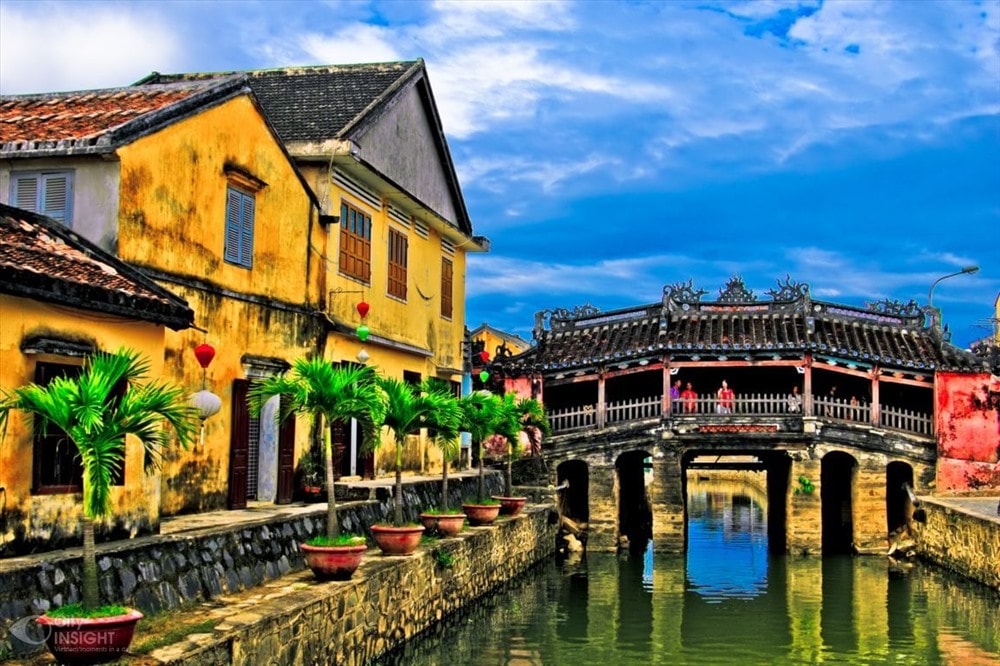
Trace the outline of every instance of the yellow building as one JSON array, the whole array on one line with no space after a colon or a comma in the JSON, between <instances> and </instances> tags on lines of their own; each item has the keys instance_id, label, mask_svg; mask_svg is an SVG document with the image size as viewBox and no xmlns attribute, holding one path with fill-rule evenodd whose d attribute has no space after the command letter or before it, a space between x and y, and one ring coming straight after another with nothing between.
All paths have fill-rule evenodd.
<instances>
[{"instance_id":1,"label":"yellow building","mask_svg":"<svg viewBox=\"0 0 1000 666\"><path fill-rule=\"evenodd\" d=\"M290 359L314 351L326 332L319 306L320 275L309 249L322 244L326 231L318 224L314 197L265 118L244 76L217 80L88 92L5 97L0 120L19 119L4 124L5 136L0 148L0 194L23 208L43 210L186 300L194 311L194 329L167 334L160 354L165 377L196 392L204 384L223 398L221 413L207 420L198 446L188 452L175 452L164 460L160 503L162 514L223 508L251 497L267 501L290 501L295 457L308 441L306 428L296 437L290 426L280 438L272 421L262 420L263 428L252 428L242 394L250 378L284 370ZM204 375L192 352L203 341L215 346L218 354ZM233 463L230 453L234 440L254 454ZM252 448L244 440L255 437Z\"/></svg>"},{"instance_id":2,"label":"yellow building","mask_svg":"<svg viewBox=\"0 0 1000 666\"><path fill-rule=\"evenodd\" d=\"M320 287L319 306L327 326L327 334L317 351L333 362L367 362L386 375L415 382L431 376L460 385L463 375L462 345L465 328L465 282L467 253L488 251L488 240L474 234L422 60L389 63L287 68L228 73L151 74L137 85L168 85L244 74L267 116L320 203L320 225L324 231L310 247ZM367 475L393 468L392 446L382 446L374 460L366 459L345 427L343 456L338 472L344 475ZM440 456L424 437L411 437L403 462L407 469L426 472L440 469ZM355 332L363 322L370 334L362 344ZM356 307L362 301L371 306L363 320Z\"/></svg>"},{"instance_id":3,"label":"yellow building","mask_svg":"<svg viewBox=\"0 0 1000 666\"><path fill-rule=\"evenodd\" d=\"M0 200L49 215L116 256L186 301L194 311L193 329L164 333L162 374L194 392L204 387L222 396L222 410L206 420L197 447L165 459L159 501L161 515L247 506L247 502L291 502L296 464L316 436L308 420L291 420L279 429L273 402L255 419L248 414L245 395L252 379L284 371L295 358L316 354L335 363L369 362L384 374L414 381L433 376L458 384L462 381L466 254L488 249L488 240L474 236L422 61L404 63L307 68L226 74L156 75L125 89L3 97L0 107ZM390 468L388 446L374 458L361 455L349 424L343 424L341 474L362 474ZM441 462L424 437L413 437L407 451L407 469L432 472ZM199 344L211 345L217 354L204 371L192 353ZM356 330L362 323L370 333L363 343ZM362 301L370 307L366 317L358 312Z\"/></svg>"},{"instance_id":4,"label":"yellow building","mask_svg":"<svg viewBox=\"0 0 1000 666\"><path fill-rule=\"evenodd\" d=\"M168 329L183 330L192 326L193 313L184 301L123 262L85 240L55 220L0 204L0 387L13 388L33 381L44 385L52 377L76 371L82 363L82 357L98 350L114 351L122 347L134 348L149 359L153 376L162 374ZM82 482L81 467L72 444L53 432L33 436L30 418L12 412L0 451L0 557L66 545L79 539ZM112 488L113 518L99 526L100 532L128 536L156 531L159 520L159 475L147 476L143 471L142 447L132 441L127 444L123 473Z\"/></svg>"}]
</instances>

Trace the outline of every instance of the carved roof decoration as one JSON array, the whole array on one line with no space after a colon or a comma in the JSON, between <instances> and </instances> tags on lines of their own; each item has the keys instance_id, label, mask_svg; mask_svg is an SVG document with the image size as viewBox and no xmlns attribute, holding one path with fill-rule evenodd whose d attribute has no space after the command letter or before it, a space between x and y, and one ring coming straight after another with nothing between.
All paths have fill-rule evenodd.
<instances>
[{"instance_id":1,"label":"carved roof decoration","mask_svg":"<svg viewBox=\"0 0 1000 666\"><path fill-rule=\"evenodd\" d=\"M741 276L735 274L727 283L724 289L720 289L720 294L718 302L725 303L751 303L757 300L756 295L746 287Z\"/></svg>"},{"instance_id":2,"label":"carved roof decoration","mask_svg":"<svg viewBox=\"0 0 1000 666\"><path fill-rule=\"evenodd\" d=\"M948 343L941 331L928 325L924 310L914 301L903 303L887 300L858 307L811 299L809 284L794 282L789 275L766 293L771 300L759 300L738 275L728 280L716 301L702 301L708 291L694 287L692 280L664 287L662 302L603 312L588 304L571 310L561 308L537 313L534 334L536 344L532 349L499 363L509 375L520 371L545 372L584 371L627 361L657 362L665 358L681 360L796 359L807 353L850 366L879 367L914 373L926 373L936 370L983 371L984 361Z\"/></svg>"}]
</instances>

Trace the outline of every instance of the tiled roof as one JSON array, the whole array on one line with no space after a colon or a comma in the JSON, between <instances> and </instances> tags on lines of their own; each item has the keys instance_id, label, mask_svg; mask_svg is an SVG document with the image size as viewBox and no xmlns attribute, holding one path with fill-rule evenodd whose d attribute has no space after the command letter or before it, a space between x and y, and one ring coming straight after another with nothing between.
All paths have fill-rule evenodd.
<instances>
[{"instance_id":1,"label":"tiled roof","mask_svg":"<svg viewBox=\"0 0 1000 666\"><path fill-rule=\"evenodd\" d=\"M176 330L188 329L193 324L193 313L185 301L157 284L130 266L79 236L55 220L20 209L0 204L0 292L26 298L72 306L79 309L108 313L131 319L159 323Z\"/></svg>"},{"instance_id":2,"label":"tiled roof","mask_svg":"<svg viewBox=\"0 0 1000 666\"><path fill-rule=\"evenodd\" d=\"M806 353L844 363L916 372L940 369L963 371L984 371L983 360L946 342L939 331L924 325L924 313L914 305L872 304L867 309L809 299L807 285L802 290L798 295L783 292L770 301L759 302L751 295L743 295L744 301L723 297L716 301L702 302L699 294L688 293L686 298L677 298L678 292L665 290L664 302L602 313L588 306L573 312L562 310L539 313L535 331L536 346L516 357L498 360L512 371L525 370L558 371L589 368L640 359L657 360L667 356L675 360L749 360L799 357ZM549 328L543 325L548 316Z\"/></svg>"},{"instance_id":3,"label":"tiled roof","mask_svg":"<svg viewBox=\"0 0 1000 666\"><path fill-rule=\"evenodd\" d=\"M342 138L358 119L378 104L422 66L422 60L400 62L302 67L211 73L166 74L154 73L139 81L139 85L170 83L202 80L231 75L246 75L250 85L279 136L286 143L301 141L324 141L333 138Z\"/></svg>"},{"instance_id":4,"label":"tiled roof","mask_svg":"<svg viewBox=\"0 0 1000 666\"><path fill-rule=\"evenodd\" d=\"M185 82L167 86L148 86L34 95L0 96L0 156L35 156L48 153L74 154L107 152L126 141L159 128L165 122L180 117L207 101L231 94L234 89L244 85L242 79L230 79L223 81Z\"/></svg>"}]
</instances>

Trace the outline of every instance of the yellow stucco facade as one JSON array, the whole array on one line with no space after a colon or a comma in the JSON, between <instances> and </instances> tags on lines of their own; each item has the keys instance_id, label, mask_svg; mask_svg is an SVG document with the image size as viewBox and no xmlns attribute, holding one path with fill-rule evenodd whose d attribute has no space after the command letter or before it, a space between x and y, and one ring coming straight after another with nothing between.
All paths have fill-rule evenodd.
<instances>
[{"instance_id":1,"label":"yellow stucco facade","mask_svg":"<svg viewBox=\"0 0 1000 666\"><path fill-rule=\"evenodd\" d=\"M67 340L102 351L114 351L121 347L134 349L150 360L150 377L161 377L164 369L163 354L165 330L163 326L29 299L0 294L0 386L11 388L35 381L35 367L40 361L72 365L81 364L82 360L42 353L22 352L23 341L40 337ZM33 491L33 440L31 419L15 411L10 417L0 450L0 503L3 509L0 537L0 555L5 553L7 545L19 540L18 549L25 550L80 537L82 493L39 494ZM127 442L123 484L112 488L113 518L104 521L102 530L132 536L153 530L159 521L159 476L144 474L142 446L134 440Z\"/></svg>"},{"instance_id":2,"label":"yellow stucco facade","mask_svg":"<svg viewBox=\"0 0 1000 666\"><path fill-rule=\"evenodd\" d=\"M318 258L309 247L322 241L323 232L314 222L310 194L250 97L243 94L120 148L121 171L119 257L141 268L150 269L161 284L186 299L194 311L197 329L168 333L165 346L165 373L193 392L202 388L202 370L192 351L204 341L216 348L216 356L205 373L205 386L223 398L221 411L205 421L203 435L195 449L171 455L164 460L162 499L163 515L226 508L233 413L233 381L247 378L252 358L275 359L287 363L316 349L321 331L315 314L318 304ZM227 194L230 185L252 194L255 202L251 268L223 261ZM303 448L308 427L297 428L296 449Z\"/></svg>"}]
</instances>

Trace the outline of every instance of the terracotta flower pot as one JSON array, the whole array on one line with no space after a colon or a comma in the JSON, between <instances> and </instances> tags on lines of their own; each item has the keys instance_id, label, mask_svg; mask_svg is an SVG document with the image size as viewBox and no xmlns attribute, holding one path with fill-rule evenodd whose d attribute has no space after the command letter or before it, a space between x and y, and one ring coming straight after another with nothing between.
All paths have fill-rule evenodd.
<instances>
[{"instance_id":1,"label":"terracotta flower pot","mask_svg":"<svg viewBox=\"0 0 1000 666\"><path fill-rule=\"evenodd\" d=\"M421 524L424 526L426 530L433 530L437 529L438 523L438 514L425 513L421 513L419 517Z\"/></svg>"},{"instance_id":2,"label":"terracotta flower pot","mask_svg":"<svg viewBox=\"0 0 1000 666\"><path fill-rule=\"evenodd\" d=\"M519 514L525 505L527 498L525 497L508 497L494 496L492 497L500 502L500 514L503 515L515 516Z\"/></svg>"},{"instance_id":3,"label":"terracotta flower pot","mask_svg":"<svg viewBox=\"0 0 1000 666\"><path fill-rule=\"evenodd\" d=\"M471 525L476 526L484 526L492 524L497 518L499 514L501 505L499 504L463 504L463 509Z\"/></svg>"},{"instance_id":4,"label":"terracotta flower pot","mask_svg":"<svg viewBox=\"0 0 1000 666\"><path fill-rule=\"evenodd\" d=\"M460 533L464 524L466 518L465 514L443 514L438 516L437 529L442 535L449 537L453 537Z\"/></svg>"},{"instance_id":5,"label":"terracotta flower pot","mask_svg":"<svg viewBox=\"0 0 1000 666\"><path fill-rule=\"evenodd\" d=\"M49 650L60 664L99 664L118 660L127 650L132 640L136 624L143 616L138 610L129 609L127 613L117 616L94 618L52 618L44 615L35 619L36 623L44 627L47 634L46 643Z\"/></svg>"},{"instance_id":6,"label":"terracotta flower pot","mask_svg":"<svg viewBox=\"0 0 1000 666\"><path fill-rule=\"evenodd\" d=\"M424 526L406 526L400 527L381 525L375 525L371 527L372 537L384 555L410 556L419 545L421 537L425 530Z\"/></svg>"},{"instance_id":7,"label":"terracotta flower pot","mask_svg":"<svg viewBox=\"0 0 1000 666\"><path fill-rule=\"evenodd\" d=\"M307 564L316 577L321 580L348 580L360 564L364 553L367 549L367 545L329 546L311 546L303 543L299 545Z\"/></svg>"}]
</instances>

